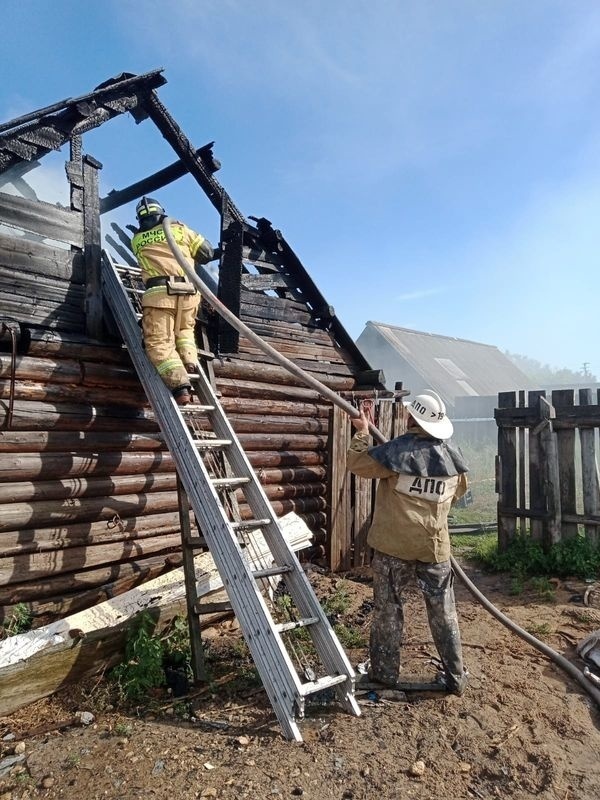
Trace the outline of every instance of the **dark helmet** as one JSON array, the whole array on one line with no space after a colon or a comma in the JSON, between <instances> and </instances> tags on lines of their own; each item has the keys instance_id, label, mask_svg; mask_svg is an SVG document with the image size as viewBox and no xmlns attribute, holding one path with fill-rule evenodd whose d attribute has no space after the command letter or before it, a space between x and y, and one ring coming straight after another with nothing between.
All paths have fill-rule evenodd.
<instances>
[{"instance_id":1,"label":"dark helmet","mask_svg":"<svg viewBox=\"0 0 600 800\"><path fill-rule=\"evenodd\" d=\"M143 196L136 206L136 213L137 219L141 221L149 217L165 216L165 210L158 201L152 198Z\"/></svg>"}]
</instances>

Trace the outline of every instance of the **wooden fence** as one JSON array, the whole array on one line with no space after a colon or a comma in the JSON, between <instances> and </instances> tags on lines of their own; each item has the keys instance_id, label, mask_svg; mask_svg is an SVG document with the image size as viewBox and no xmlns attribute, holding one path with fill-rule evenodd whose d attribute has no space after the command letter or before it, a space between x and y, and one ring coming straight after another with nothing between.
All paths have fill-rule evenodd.
<instances>
[{"instance_id":1,"label":"wooden fence","mask_svg":"<svg viewBox=\"0 0 600 800\"><path fill-rule=\"evenodd\" d=\"M327 503L329 538L327 542L328 551L327 555L332 571L344 571L370 564L370 549L367 544L367 535L372 516L374 495L377 481L356 476L346 470L347 452L354 430L347 414L335 405L330 409L329 428L329 454L330 474ZM374 404L374 423L386 438L390 439L403 433L406 427L406 414L401 400L377 400Z\"/></svg>"},{"instance_id":2,"label":"wooden fence","mask_svg":"<svg viewBox=\"0 0 600 800\"><path fill-rule=\"evenodd\" d=\"M532 539L540 541L545 548L583 533L593 543L600 544L600 488L598 466L600 419L600 391L596 392L595 404L590 389L579 389L575 405L575 389L552 391L550 399L541 391L499 393L495 417L498 427L498 453L496 469L496 490L499 494L498 511L498 542L500 550L505 550L515 535L529 533Z\"/></svg>"}]
</instances>

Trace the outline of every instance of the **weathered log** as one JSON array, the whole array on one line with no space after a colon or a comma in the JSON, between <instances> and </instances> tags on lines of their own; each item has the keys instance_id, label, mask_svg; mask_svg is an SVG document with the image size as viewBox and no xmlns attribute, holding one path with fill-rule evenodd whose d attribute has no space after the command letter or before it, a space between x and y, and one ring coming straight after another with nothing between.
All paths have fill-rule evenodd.
<instances>
[{"instance_id":1,"label":"weathered log","mask_svg":"<svg viewBox=\"0 0 600 800\"><path fill-rule=\"evenodd\" d=\"M153 575L168 571L173 568L175 560L179 559L177 566L182 562L180 554L176 557L162 553L158 556L140 557L134 560L106 565L94 569L78 570L75 583L72 573L49 574L42 580L0 587L0 607L24 603L31 607L35 608L47 598L52 598L54 603L60 595L75 595L90 589L101 587L116 580L132 578L136 581L135 585L142 583Z\"/></svg>"},{"instance_id":2,"label":"weathered log","mask_svg":"<svg viewBox=\"0 0 600 800\"><path fill-rule=\"evenodd\" d=\"M148 401L141 387L129 390L124 389L101 387L90 387L81 385L22 381L15 381L14 386L9 379L0 380L0 398L4 399L14 396L15 400L36 401L50 403L62 402L92 404L104 404L108 403L138 407L149 406Z\"/></svg>"},{"instance_id":3,"label":"weathered log","mask_svg":"<svg viewBox=\"0 0 600 800\"><path fill-rule=\"evenodd\" d=\"M259 434L239 433L238 438L245 451L262 450L276 450L280 451L309 450L325 450L327 447L327 436L306 435L298 434Z\"/></svg>"},{"instance_id":4,"label":"weathered log","mask_svg":"<svg viewBox=\"0 0 600 800\"><path fill-rule=\"evenodd\" d=\"M293 324L285 323L281 323L274 321L266 325L256 321L251 321L247 326L258 335L269 340L273 337L277 337L284 340L303 342L328 345L333 341L332 335L328 332L314 326L306 326L299 323Z\"/></svg>"},{"instance_id":5,"label":"weathered log","mask_svg":"<svg viewBox=\"0 0 600 800\"><path fill-rule=\"evenodd\" d=\"M98 477L142 474L160 472L173 472L175 468L173 459L169 451L111 452L96 452L86 453L82 448L76 456L66 453L16 454L0 452L0 482L44 480L51 476L58 479L62 479L72 476L94 476Z\"/></svg>"},{"instance_id":6,"label":"weathered log","mask_svg":"<svg viewBox=\"0 0 600 800\"><path fill-rule=\"evenodd\" d=\"M279 500L291 498L307 498L317 496L325 496L327 487L325 483L298 483L294 484L268 484L263 487L266 495L271 500ZM243 497L242 490L239 490L239 495L240 501Z\"/></svg>"},{"instance_id":7,"label":"weathered log","mask_svg":"<svg viewBox=\"0 0 600 800\"><path fill-rule=\"evenodd\" d=\"M230 415L229 420L236 433L250 433L259 435L263 433L274 433L291 434L295 433L308 434L326 434L328 427L328 418L277 416L265 413L261 415Z\"/></svg>"},{"instance_id":8,"label":"weathered log","mask_svg":"<svg viewBox=\"0 0 600 800\"><path fill-rule=\"evenodd\" d=\"M31 323L44 326L48 328L67 328L71 330L82 332L85 319L83 308L76 310L74 306L65 307L63 303L38 302L32 307L30 297L13 295L10 300L3 300L2 305L3 314L22 323Z\"/></svg>"},{"instance_id":9,"label":"weathered log","mask_svg":"<svg viewBox=\"0 0 600 800\"><path fill-rule=\"evenodd\" d=\"M68 279L57 277L50 278L43 275L28 272L16 273L12 269L6 268L0 261L0 283L8 296L13 297L24 295L34 299L35 304L39 301L50 301L54 303L64 303L65 307L70 306L82 307L85 291L83 286L72 282Z\"/></svg>"},{"instance_id":10,"label":"weathered log","mask_svg":"<svg viewBox=\"0 0 600 800\"><path fill-rule=\"evenodd\" d=\"M13 593L14 603L0 606L0 621L9 619L16 606L26 606L33 620L31 627L35 628L62 619L67 615L90 607L96 604L118 596L142 584L181 566L182 560L181 556L171 555L167 558L163 555L147 557L142 561L121 563L113 566L114 580L107 578L96 586L82 588L78 580L78 593L70 594L64 590L48 596L27 601L19 600L19 587L9 587ZM85 573L86 579L95 574L106 575L106 569L92 570Z\"/></svg>"},{"instance_id":11,"label":"weathered log","mask_svg":"<svg viewBox=\"0 0 600 800\"><path fill-rule=\"evenodd\" d=\"M91 498L70 498L66 501L40 501L28 503L20 503L4 504L0 506L0 532L17 529L37 528L62 523L91 522L116 518L135 516L142 514L161 513L175 510L178 506L177 501L178 496L176 491L170 491Z\"/></svg>"},{"instance_id":12,"label":"weathered log","mask_svg":"<svg viewBox=\"0 0 600 800\"><path fill-rule=\"evenodd\" d=\"M112 345L92 339L83 335L74 334L27 327L22 327L19 343L19 352L35 357L42 357L47 358L55 355L61 358L98 362L105 364L121 364L129 367L133 370L128 353L120 343Z\"/></svg>"},{"instance_id":13,"label":"weathered log","mask_svg":"<svg viewBox=\"0 0 600 800\"><path fill-rule=\"evenodd\" d=\"M172 490L176 489L177 477L175 471L165 474L155 474L145 471L141 474L105 477L79 478L58 480L0 482L0 504L75 498L93 497ZM55 474L52 470L46 474Z\"/></svg>"},{"instance_id":14,"label":"weathered log","mask_svg":"<svg viewBox=\"0 0 600 800\"><path fill-rule=\"evenodd\" d=\"M8 418L9 402L3 399L0 403L0 426L6 426L13 430L92 430L101 431L126 428L129 432L158 431L158 426L149 410L128 407L59 403L52 404L29 401L15 401L8 427Z\"/></svg>"},{"instance_id":15,"label":"weathered log","mask_svg":"<svg viewBox=\"0 0 600 800\"><path fill-rule=\"evenodd\" d=\"M307 416L315 418L328 417L329 410L327 406L314 403L306 403L283 400L254 399L224 396L221 400L221 405L228 415L233 414L261 414L299 416Z\"/></svg>"},{"instance_id":16,"label":"weathered log","mask_svg":"<svg viewBox=\"0 0 600 800\"><path fill-rule=\"evenodd\" d=\"M256 472L262 484L270 484L275 483L279 484L290 483L308 483L322 481L326 478L327 472L326 468L322 466L316 466L311 468L304 467L281 469L267 469L259 468Z\"/></svg>"},{"instance_id":17,"label":"weathered log","mask_svg":"<svg viewBox=\"0 0 600 800\"><path fill-rule=\"evenodd\" d=\"M21 552L38 552L55 550L70 547L89 545L140 538L178 532L180 528L180 519L177 511L143 516L125 517L97 522L72 524L56 527L35 528L24 530L7 531L0 533L0 556L12 555ZM190 517L193 526L193 513Z\"/></svg>"},{"instance_id":18,"label":"weathered log","mask_svg":"<svg viewBox=\"0 0 600 800\"><path fill-rule=\"evenodd\" d=\"M217 388L224 397L254 398L266 400L278 400L318 402L320 398L319 393L308 388L262 383L258 381L251 381L223 378L217 379Z\"/></svg>"},{"instance_id":19,"label":"weathered log","mask_svg":"<svg viewBox=\"0 0 600 800\"><path fill-rule=\"evenodd\" d=\"M65 359L40 358L28 356L18 356L16 360L15 373L15 378L19 380L29 380L39 382L81 384L92 386L121 387L129 387L140 390L140 382L133 368L123 366ZM12 375L12 362L10 354L0 354L0 377L9 379Z\"/></svg>"},{"instance_id":20,"label":"weathered log","mask_svg":"<svg viewBox=\"0 0 600 800\"><path fill-rule=\"evenodd\" d=\"M323 464L326 462L326 454L324 450L318 451L303 451L299 450L295 452L281 451L283 452L269 451L261 451L247 451L247 458L255 469L273 467L305 467Z\"/></svg>"},{"instance_id":21,"label":"weathered log","mask_svg":"<svg viewBox=\"0 0 600 800\"><path fill-rule=\"evenodd\" d=\"M281 500L271 500L271 505L276 515L280 517L292 511L299 515L304 517L306 514L325 510L327 506L325 498L321 496L314 497L292 498ZM241 502L239 507L241 519L251 519L253 515L252 510L246 505Z\"/></svg>"},{"instance_id":22,"label":"weathered log","mask_svg":"<svg viewBox=\"0 0 600 800\"><path fill-rule=\"evenodd\" d=\"M0 234L0 256L2 265L9 269L14 275L14 270L25 271L31 274L46 275L61 279L67 279L81 284L85 278L81 261L71 250L52 247L45 243L21 237L13 237Z\"/></svg>"},{"instance_id":23,"label":"weathered log","mask_svg":"<svg viewBox=\"0 0 600 800\"><path fill-rule=\"evenodd\" d=\"M339 361L329 361L307 360L297 357L293 358L294 363L305 371L314 374L318 379L322 381L322 376L329 377L336 376L351 377L353 387L356 383L353 369L343 362ZM255 353L251 353L242 351L229 356L239 361L245 361L251 363L260 363L274 365L273 359L260 350Z\"/></svg>"},{"instance_id":24,"label":"weathered log","mask_svg":"<svg viewBox=\"0 0 600 800\"><path fill-rule=\"evenodd\" d=\"M0 558L0 586L37 581L50 574L55 576L61 573L70 573L73 584L74 572L78 574L83 570L102 565L112 565L119 562L154 554L178 549L182 546L180 532L173 534L162 534L158 536L113 542L91 546L71 547L49 552L38 552L12 555Z\"/></svg>"},{"instance_id":25,"label":"weathered log","mask_svg":"<svg viewBox=\"0 0 600 800\"><path fill-rule=\"evenodd\" d=\"M46 202L28 200L21 197L2 193L0 215L1 220L18 229L28 230L53 240L62 241L81 249L83 246L81 214Z\"/></svg>"},{"instance_id":26,"label":"weathered log","mask_svg":"<svg viewBox=\"0 0 600 800\"><path fill-rule=\"evenodd\" d=\"M0 453L58 453L73 452L84 458L91 458L94 454L112 451L118 455L119 451L149 451L166 450L166 445L163 436L159 433L133 433L123 430L111 432L93 432L79 431L75 432L49 431L6 431L0 431Z\"/></svg>"},{"instance_id":27,"label":"weathered log","mask_svg":"<svg viewBox=\"0 0 600 800\"><path fill-rule=\"evenodd\" d=\"M0 715L6 715L33 701L51 693L68 682L73 682L105 669L123 658L125 641L124 631L141 612L150 613L164 625L166 620L172 619L174 607L181 614L185 600L185 584L182 570L178 569L127 594L107 601L95 607L42 628L12 637L0 643ZM196 593L200 598L222 588L222 581L208 552L195 558L196 576ZM305 548L309 542L309 533L300 519L293 515L287 520L281 520L284 535L290 546L296 552ZM268 565L268 549L261 534L258 530L252 536L252 546L248 549L253 569Z\"/></svg>"},{"instance_id":28,"label":"weathered log","mask_svg":"<svg viewBox=\"0 0 600 800\"><path fill-rule=\"evenodd\" d=\"M280 353L293 360L299 358L310 361L324 361L334 363L338 362L346 363L346 358L333 343L329 346L302 343L298 342L286 341L279 338L271 337L269 343ZM253 354L264 352L254 344L240 336L239 348L241 352L245 352Z\"/></svg>"},{"instance_id":29,"label":"weathered log","mask_svg":"<svg viewBox=\"0 0 600 800\"><path fill-rule=\"evenodd\" d=\"M235 379L261 381L283 385L298 386L303 386L302 382L282 367L254 362L249 362L215 359L213 363L216 377L231 378ZM346 378L335 376L324 376L321 381L332 390L352 389L355 382L352 378Z\"/></svg>"}]
</instances>

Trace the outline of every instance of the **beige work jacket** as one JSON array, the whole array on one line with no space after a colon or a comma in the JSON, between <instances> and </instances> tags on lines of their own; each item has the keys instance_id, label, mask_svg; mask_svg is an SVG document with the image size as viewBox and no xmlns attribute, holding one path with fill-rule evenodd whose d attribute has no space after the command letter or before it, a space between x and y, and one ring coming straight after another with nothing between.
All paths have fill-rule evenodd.
<instances>
[{"instance_id":1,"label":"beige work jacket","mask_svg":"<svg viewBox=\"0 0 600 800\"><path fill-rule=\"evenodd\" d=\"M425 478L399 474L382 465L367 453L371 438L359 431L352 439L347 456L347 469L362 477L380 479L377 490L373 519L368 536L368 543L372 548L389 555L406 560L416 560L429 563L438 563L450 559L450 545L448 527L448 514L453 501L461 497L467 489L466 474L440 478Z\"/></svg>"}]
</instances>

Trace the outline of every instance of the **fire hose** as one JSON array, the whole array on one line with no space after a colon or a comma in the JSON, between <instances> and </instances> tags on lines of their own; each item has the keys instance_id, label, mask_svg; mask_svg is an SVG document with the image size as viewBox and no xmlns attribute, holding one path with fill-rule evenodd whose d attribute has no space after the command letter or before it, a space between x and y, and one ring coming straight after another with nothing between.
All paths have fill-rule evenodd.
<instances>
[{"instance_id":1,"label":"fire hose","mask_svg":"<svg viewBox=\"0 0 600 800\"><path fill-rule=\"evenodd\" d=\"M196 273L183 255L171 232L171 221L169 217L165 217L162 222L168 244L179 265L204 298L225 321L274 360L278 364L329 401L343 410L352 418L360 417L358 409L298 366L261 338L227 308ZM486 598L465 573L452 555L450 556L452 567L465 586L480 604L503 625L550 659L578 683L596 703L600 708L600 690L594 687L581 671L567 659L518 625L505 615ZM373 423L369 421L369 429L375 440L383 444L387 441L385 437Z\"/></svg>"}]
</instances>

